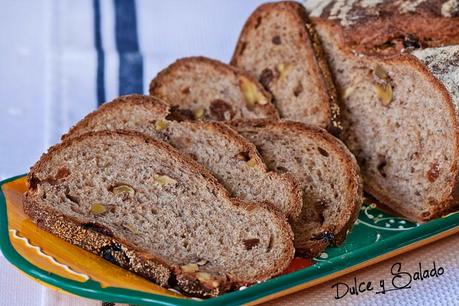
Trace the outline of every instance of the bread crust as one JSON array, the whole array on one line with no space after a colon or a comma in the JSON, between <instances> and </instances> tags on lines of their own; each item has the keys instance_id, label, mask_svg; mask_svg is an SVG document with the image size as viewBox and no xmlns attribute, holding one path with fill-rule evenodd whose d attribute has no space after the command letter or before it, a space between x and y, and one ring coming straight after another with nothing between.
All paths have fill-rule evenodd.
<instances>
[{"instance_id":1,"label":"bread crust","mask_svg":"<svg viewBox=\"0 0 459 306\"><path fill-rule=\"evenodd\" d=\"M156 77L150 82L149 91L150 95L160 97L159 90L163 85L166 82L165 79L169 74L173 73L184 65L206 65L218 71L223 75L231 76L235 78L244 77L251 81L263 95L267 98L268 102L264 105L256 105L257 110L262 111L266 117L275 120L279 119L279 115L276 109L272 103L272 96L258 81L258 80L239 68L231 66L217 60L201 56L195 56L193 57L187 57L179 59L158 73ZM168 104L182 106L181 104L176 101L166 101ZM184 109L188 108L185 104Z\"/></svg>"},{"instance_id":2,"label":"bread crust","mask_svg":"<svg viewBox=\"0 0 459 306\"><path fill-rule=\"evenodd\" d=\"M451 166L450 173L451 179L449 185L450 191L444 195L442 201L430 205L428 211L421 214L414 214L404 208L398 201L382 191L380 187L373 184L369 181L365 181L364 190L373 196L396 213L412 221L422 223L447 214L459 208L459 121L453 100L449 92L442 82L436 78L430 70L418 59L413 55L401 53L384 55L380 54L368 54L364 56L368 59L396 65L407 65L418 71L422 75L427 78L433 88L439 91L443 97L442 101L446 101L446 106L448 110L449 118L455 128L451 133L454 142L455 152L452 158L454 161ZM348 57L353 57L360 56L358 52L346 45L347 41L343 33L342 26L336 22L315 17L312 18L314 26L324 28L331 33L336 33L336 43L342 52Z\"/></svg>"},{"instance_id":3,"label":"bread crust","mask_svg":"<svg viewBox=\"0 0 459 306\"><path fill-rule=\"evenodd\" d=\"M287 130L295 131L297 135L305 135L326 141L333 145L334 150L344 163L346 170L345 172L349 174L348 190L348 194L351 195L348 199L347 206L352 208L349 217L341 228L328 229L334 234L333 245L338 245L344 242L348 232L350 231L358 216L363 202L363 190L359 167L355 158L349 151L345 145L338 139L334 137L322 128L317 127L298 122L283 120L277 122L268 120L258 119L260 120L246 120L232 121L231 124L236 127L244 127L263 128L278 127ZM315 257L330 244L322 240L318 240L307 249L296 249L297 255L305 257Z\"/></svg>"},{"instance_id":4,"label":"bread crust","mask_svg":"<svg viewBox=\"0 0 459 306\"><path fill-rule=\"evenodd\" d=\"M264 280L280 273L288 266L294 255L293 236L291 229L284 215L273 207L266 204L244 202L238 199L230 198L229 194L205 168L190 158L181 154L169 145L140 133L128 131L101 131L97 132L90 132L74 138L70 138L50 148L31 169L27 178L29 187L24 198L24 212L40 227L65 240L99 256L104 257L103 251L105 246L112 245L123 255L112 254L113 263L140 275L164 287L176 286L182 291L195 296L207 297L219 295L224 292ZM178 266L168 265L162 260L151 255L144 251L134 248L127 242L113 236L110 231L97 224L87 227L81 222L68 217L41 205L34 197L35 189L39 182L36 173L40 171L51 158L61 150L75 143L93 137L122 137L129 141L144 142L159 147L168 152L171 158L179 160L190 168L193 172L200 173L215 189L218 196L226 200L233 205L241 208L251 213L255 213L259 210L268 211L271 215L270 220L278 226L282 233L283 241L286 247L282 258L277 265L260 273L255 279L248 281L239 280L234 278L219 279L220 283L218 287L208 288L189 273L183 273Z\"/></svg>"},{"instance_id":5,"label":"bread crust","mask_svg":"<svg viewBox=\"0 0 459 306\"><path fill-rule=\"evenodd\" d=\"M367 1L359 0L348 2L330 1L324 6L317 5L316 1L309 0L304 3L307 9L311 12L311 16L318 17L338 26L342 31L342 35L346 45L352 49L365 54L397 54L406 49L434 47L459 44L459 3L454 3L450 1L430 0L419 1L411 4L407 1L376 1L372 4Z\"/></svg>"},{"instance_id":6,"label":"bread crust","mask_svg":"<svg viewBox=\"0 0 459 306\"><path fill-rule=\"evenodd\" d=\"M332 76L318 35L312 25L310 21L304 6L299 3L292 1L284 1L273 3L266 3L259 6L248 19L243 27L230 63L234 66L238 67L242 51L245 47L246 43L245 37L252 28L256 28L257 19L268 11L275 10L286 10L290 11L297 16L300 21L297 25L304 33L304 43L311 46L314 54L314 59L306 59L311 62L310 64L316 67L316 74L310 77L316 77L321 86L320 92L322 101L327 105L327 109L322 109L322 111L327 113L328 123L324 127L332 133L337 134L342 128L340 121L340 107L336 90Z\"/></svg>"}]
</instances>

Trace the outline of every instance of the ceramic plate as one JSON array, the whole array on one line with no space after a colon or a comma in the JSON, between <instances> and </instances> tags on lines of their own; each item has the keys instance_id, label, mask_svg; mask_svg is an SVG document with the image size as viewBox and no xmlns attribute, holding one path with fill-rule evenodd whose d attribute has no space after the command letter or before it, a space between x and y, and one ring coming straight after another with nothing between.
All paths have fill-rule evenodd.
<instances>
[{"instance_id":1,"label":"ceramic plate","mask_svg":"<svg viewBox=\"0 0 459 306\"><path fill-rule=\"evenodd\" d=\"M296 258L283 275L238 291L225 294L219 297L202 300L183 296L178 292L162 288L83 250L72 245L40 229L29 220L22 210L22 195L26 188L26 181L24 175L1 182L0 205L0 246L4 255L12 264L35 280L49 287L89 298L106 301L142 305L227 305L256 304L298 291L381 261L455 233L459 231L459 212L447 216L421 225L411 223L403 218L392 216L376 208L376 204L366 203L362 209L357 221L343 246L329 248L312 261Z\"/></svg>"}]
</instances>

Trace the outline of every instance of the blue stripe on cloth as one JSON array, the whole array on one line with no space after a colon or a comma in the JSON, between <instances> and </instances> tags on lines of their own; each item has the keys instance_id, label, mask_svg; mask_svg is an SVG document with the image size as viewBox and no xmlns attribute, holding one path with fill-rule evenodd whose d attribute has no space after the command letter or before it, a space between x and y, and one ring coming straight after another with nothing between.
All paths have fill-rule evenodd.
<instances>
[{"instance_id":1,"label":"blue stripe on cloth","mask_svg":"<svg viewBox=\"0 0 459 306\"><path fill-rule=\"evenodd\" d=\"M136 5L135 0L114 0L115 12L116 47L119 54L119 95L123 95L127 94L136 93L143 94L143 60L139 50L137 27Z\"/></svg>"},{"instance_id":2,"label":"blue stripe on cloth","mask_svg":"<svg viewBox=\"0 0 459 306\"><path fill-rule=\"evenodd\" d=\"M94 34L96 53L97 51L97 72L96 76L97 88L97 100L98 106L105 102L106 97L105 96L105 87L104 83L105 75L104 77L105 59L104 54L102 46L101 27L101 17L100 0L93 0L94 18L94 28L95 36Z\"/></svg>"}]
</instances>

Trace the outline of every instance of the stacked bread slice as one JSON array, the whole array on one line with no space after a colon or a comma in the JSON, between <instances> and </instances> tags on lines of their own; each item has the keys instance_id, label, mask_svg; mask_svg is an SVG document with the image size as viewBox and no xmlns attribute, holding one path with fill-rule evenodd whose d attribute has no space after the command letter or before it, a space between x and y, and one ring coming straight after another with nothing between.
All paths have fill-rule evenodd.
<instances>
[{"instance_id":1,"label":"stacked bread slice","mask_svg":"<svg viewBox=\"0 0 459 306\"><path fill-rule=\"evenodd\" d=\"M65 135L63 139L79 136L89 132L125 130L139 132L151 137L168 143L181 152L194 159L208 169L233 196L244 200L270 203L290 218L296 218L299 214L302 204L300 190L290 174L279 174L268 170L258 153L256 147L250 142L223 123L217 122L182 122L166 119L170 117L169 106L157 98L148 96L137 95L122 96L113 101L105 104L82 120Z\"/></svg>"},{"instance_id":2,"label":"stacked bread slice","mask_svg":"<svg viewBox=\"0 0 459 306\"><path fill-rule=\"evenodd\" d=\"M443 215L458 208L459 199L457 195L459 150L457 111L459 100L457 87L459 68L458 46L418 49L429 42L422 37L440 24L447 25L430 43L434 45L444 43L450 31L457 31L457 17L439 16L422 6L409 13L405 12L401 4L392 14L396 20L400 20L402 15L411 26L404 29L417 31L411 35L421 40L420 44L414 46L406 43L404 53L396 53L400 49L395 42L389 41L388 46L382 50L380 44L368 42L359 48L350 42L354 39L359 40L359 33L370 32L375 26L364 25L388 21L362 18L360 13L382 12L389 4L372 5L364 10L359 10L362 1L357 1L346 9L347 13L336 17L336 12L344 9L338 1L331 1L324 7L310 6L313 13L312 21L321 39L340 94L342 109L343 131L340 136L359 162L367 191L394 211L414 221L423 222ZM423 24L422 30L413 23L423 17L432 21L432 25ZM395 23L391 36L402 30L399 23ZM438 2L428 1L433 7L438 7Z\"/></svg>"},{"instance_id":3,"label":"stacked bread slice","mask_svg":"<svg viewBox=\"0 0 459 306\"><path fill-rule=\"evenodd\" d=\"M229 194L205 168L165 143L138 133L100 131L69 138L49 150L29 172L29 188L25 196L24 208L26 213L42 228L72 243L151 280L162 286L175 286L187 293L200 296L213 296L237 287L264 280L283 271L288 265L294 254L291 230L283 215L273 208L230 198Z\"/></svg>"},{"instance_id":4,"label":"stacked bread slice","mask_svg":"<svg viewBox=\"0 0 459 306\"><path fill-rule=\"evenodd\" d=\"M339 111L334 84L317 34L309 22L305 8L299 3L291 1L264 4L257 8L249 18L243 28L232 59L230 64L245 70L258 79L273 96L273 101L279 111L281 117L318 126L335 132L340 128L339 121Z\"/></svg>"},{"instance_id":5,"label":"stacked bread slice","mask_svg":"<svg viewBox=\"0 0 459 306\"><path fill-rule=\"evenodd\" d=\"M343 143L320 128L310 126L297 122L277 122L265 120L236 121L231 124L236 130L256 145L263 159L270 169L283 173L291 173L302 189L303 193L303 205L300 216L291 222L297 254L311 258L316 256L328 246L342 243L357 217L362 203L362 190L358 166L356 160Z\"/></svg>"}]
</instances>

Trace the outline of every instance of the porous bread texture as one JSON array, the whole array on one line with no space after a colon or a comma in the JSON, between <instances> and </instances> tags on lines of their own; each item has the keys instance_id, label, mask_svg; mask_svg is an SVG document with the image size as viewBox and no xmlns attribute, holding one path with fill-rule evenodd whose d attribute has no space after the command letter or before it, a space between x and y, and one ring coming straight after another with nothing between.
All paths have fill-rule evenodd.
<instances>
[{"instance_id":1,"label":"porous bread texture","mask_svg":"<svg viewBox=\"0 0 459 306\"><path fill-rule=\"evenodd\" d=\"M154 97L135 95L130 95L118 98L111 102L105 104L78 123L64 138L75 137L91 131L113 130L128 130L140 132L154 138L166 141L181 152L186 154L206 167L230 192L234 196L242 199L259 202L268 202L284 213L290 218L298 217L302 205L301 196L301 190L291 176L287 174L278 174L268 170L258 154L255 146L226 125L218 122L179 122L167 119L169 114L168 106L160 100Z\"/></svg>"},{"instance_id":2,"label":"porous bread texture","mask_svg":"<svg viewBox=\"0 0 459 306\"><path fill-rule=\"evenodd\" d=\"M31 170L28 177L29 188L25 196L25 212L46 230L50 230L50 223L59 226L52 231L62 238L81 246L82 239L91 245L85 248L105 258L107 250L98 241L84 238L95 238L90 235L96 233L121 243L118 248L109 252L111 261L136 272L127 252L134 252L138 258L147 258L163 269L158 274L165 276L165 267L170 271L170 279L157 282L164 286L176 279L181 290L193 294L212 296L245 284L249 284L269 278L283 271L288 265L293 256L291 231L285 217L271 208L231 199L227 191L201 166L166 144L140 134L115 132L96 132L69 139L49 150ZM43 221L38 218L37 210L44 210L62 222ZM79 233L83 238L69 235L66 221L80 229Z\"/></svg>"},{"instance_id":3,"label":"porous bread texture","mask_svg":"<svg viewBox=\"0 0 459 306\"><path fill-rule=\"evenodd\" d=\"M341 137L357 158L364 178L366 190L394 211L416 222L423 222L447 213L457 203L455 187L458 168L458 150L457 121L451 95L442 83L417 59L408 55L400 55L389 58L359 55L345 46L341 27L317 17L313 21L321 38L341 96L342 104L343 131Z\"/></svg>"},{"instance_id":4,"label":"porous bread texture","mask_svg":"<svg viewBox=\"0 0 459 306\"><path fill-rule=\"evenodd\" d=\"M241 70L213 59L202 57L190 57L180 59L160 72L150 83L150 94L160 98L179 110L179 115L194 119L208 119L220 121L247 118L263 118L278 119L279 115L271 101L271 95L253 78Z\"/></svg>"},{"instance_id":5,"label":"porous bread texture","mask_svg":"<svg viewBox=\"0 0 459 306\"><path fill-rule=\"evenodd\" d=\"M353 156L340 141L321 129L295 122L272 122L261 120L233 122L235 129L256 145L263 159L270 169L280 172L287 172L293 175L303 191L303 207L299 217L291 223L294 234L294 242L297 254L308 257L314 257L331 244L338 244L342 242L356 219L362 203L362 190L358 165Z\"/></svg>"},{"instance_id":6,"label":"porous bread texture","mask_svg":"<svg viewBox=\"0 0 459 306\"><path fill-rule=\"evenodd\" d=\"M345 45L354 50L368 54L397 54L401 51L408 51L419 48L434 47L459 44L459 0L444 1L440 0L413 0L409 1L401 0L355 0L341 1L329 0L325 1L307 0L303 2L311 16L323 18L341 27L343 31L343 37Z\"/></svg>"},{"instance_id":7,"label":"porous bread texture","mask_svg":"<svg viewBox=\"0 0 459 306\"><path fill-rule=\"evenodd\" d=\"M257 78L273 96L273 101L279 111L281 118L285 118L335 130L339 129L339 109L336 99L336 93L333 82L316 33L310 25L305 9L301 4L289 1L263 4L254 11L245 24L241 33L232 59L231 64L247 71Z\"/></svg>"}]
</instances>

